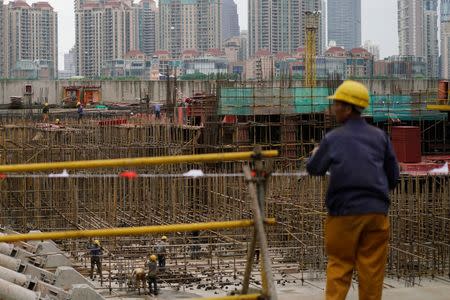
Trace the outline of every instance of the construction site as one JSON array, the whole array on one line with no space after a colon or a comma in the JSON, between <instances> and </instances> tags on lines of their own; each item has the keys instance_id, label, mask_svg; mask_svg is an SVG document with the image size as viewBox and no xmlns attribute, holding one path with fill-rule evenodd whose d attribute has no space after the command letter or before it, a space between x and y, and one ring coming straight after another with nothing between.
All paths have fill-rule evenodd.
<instances>
[{"instance_id":1,"label":"construction site","mask_svg":"<svg viewBox=\"0 0 450 300\"><path fill-rule=\"evenodd\" d=\"M330 111L331 103L328 98L341 82L335 79L320 87L317 82L215 82L210 90L192 90L185 98L177 94L177 82L168 82L166 97L161 98L162 114L159 119L154 112L154 102L106 103L101 98L107 91L95 92L95 102L85 101L85 115L78 121L76 109L66 103L72 96L79 97L80 92L62 94L65 103L51 106L48 121L43 123L40 109L3 110L0 119L0 222L4 234L36 232L50 233L71 230L78 232L73 238L45 238L46 241L21 240L12 244L1 243L0 265L10 275L0 276L0 284L15 276L22 276L15 297L5 299L121 299L150 297L133 279L133 271L142 267L164 233L168 238L167 266L160 279L158 299L197 298L239 294L243 289L252 294L260 294L270 274L279 299L319 299L323 295L327 260L324 249L325 196L327 189L327 178L310 178L305 171L306 159L325 134L338 126ZM450 158L448 82L427 82L428 90L398 88L415 86L392 84L385 94L372 92L370 106L364 113L365 120L389 133L402 168L402 175L397 189L391 194L389 255L384 286L389 299L416 294L444 300L450 288L450 180L448 169ZM268 249L261 249L261 261L266 250L271 267L269 271L256 263L254 222L242 227L193 227L188 225L221 222L231 225L237 220L253 220L256 215L266 219L264 229ZM96 230L88 236L99 239L106 253L102 260L102 276L88 280L90 268L88 245L91 239L78 235L87 230ZM162 157L161 163L131 163L98 165L94 168L92 161ZM123 232L118 236L103 236L101 230L126 230L143 226L162 226L156 231L144 231L137 235ZM255 153L244 159L195 160L205 155L225 155L242 152ZM63 265L71 275L61 283L45 277L54 278ZM60 165L52 167L51 163L88 161L84 166ZM255 170L256 182L245 173L250 169ZM171 161L177 157L195 155L193 159ZM254 202L258 198L262 213L256 213ZM257 155L262 151L277 151L277 155ZM256 295L249 295L238 299L258 299ZM168 228L174 224L185 224L178 229ZM428 288L431 294L419 294Z\"/></svg>"}]
</instances>

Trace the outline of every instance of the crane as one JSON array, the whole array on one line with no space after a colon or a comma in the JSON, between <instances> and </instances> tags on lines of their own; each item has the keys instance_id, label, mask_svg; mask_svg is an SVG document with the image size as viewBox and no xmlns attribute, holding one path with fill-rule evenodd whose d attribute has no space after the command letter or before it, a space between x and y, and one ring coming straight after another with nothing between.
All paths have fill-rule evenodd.
<instances>
[{"instance_id":1,"label":"crane","mask_svg":"<svg viewBox=\"0 0 450 300\"><path fill-rule=\"evenodd\" d=\"M317 79L316 59L317 51L317 41L318 33L320 18L320 12L315 12L307 11L305 14L306 20L305 33L306 39L305 62L305 87L315 87Z\"/></svg>"}]
</instances>

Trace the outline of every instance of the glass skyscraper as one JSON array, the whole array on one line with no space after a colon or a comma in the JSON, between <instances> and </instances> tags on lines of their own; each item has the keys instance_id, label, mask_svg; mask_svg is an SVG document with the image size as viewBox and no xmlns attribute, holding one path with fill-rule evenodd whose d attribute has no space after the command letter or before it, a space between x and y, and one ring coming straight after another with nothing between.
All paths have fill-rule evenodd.
<instances>
[{"instance_id":1,"label":"glass skyscraper","mask_svg":"<svg viewBox=\"0 0 450 300\"><path fill-rule=\"evenodd\" d=\"M337 46L343 47L348 50L361 46L361 0L328 0L327 10L328 16L328 41L335 41Z\"/></svg>"}]
</instances>

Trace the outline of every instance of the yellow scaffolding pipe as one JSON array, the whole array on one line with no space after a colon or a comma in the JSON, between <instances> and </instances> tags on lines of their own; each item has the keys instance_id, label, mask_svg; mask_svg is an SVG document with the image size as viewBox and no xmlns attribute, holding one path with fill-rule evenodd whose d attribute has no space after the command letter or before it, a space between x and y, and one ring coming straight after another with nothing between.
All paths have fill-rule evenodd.
<instances>
[{"instance_id":1,"label":"yellow scaffolding pipe","mask_svg":"<svg viewBox=\"0 0 450 300\"><path fill-rule=\"evenodd\" d=\"M260 299L261 295L257 294L251 294L247 295L243 295L227 296L221 297L203 298L196 298L190 300L256 300Z\"/></svg>"},{"instance_id":2,"label":"yellow scaffolding pipe","mask_svg":"<svg viewBox=\"0 0 450 300\"><path fill-rule=\"evenodd\" d=\"M58 231L54 232L35 233L6 235L0 236L0 242L14 242L34 240L58 240L82 238L87 238L113 236L120 236L139 235L163 233L183 232L192 231L211 230L224 229L241 228L254 226L254 220L237 220L235 221L211 222L202 223L180 224L149 226L135 227L113 228L104 229L86 230ZM276 224L275 218L269 218L265 220L265 224L270 225Z\"/></svg>"},{"instance_id":3,"label":"yellow scaffolding pipe","mask_svg":"<svg viewBox=\"0 0 450 300\"><path fill-rule=\"evenodd\" d=\"M149 165L177 164L182 163L216 162L227 161L248 160L254 158L256 154L255 152L236 152L234 153L220 153L193 155L170 156L154 157L130 158L120 159L98 160L75 161L65 162L38 163L30 164L0 165L0 173L15 172L33 172L40 171L84 169L119 167L144 166ZM261 152L261 158L269 158L278 156L278 151L274 150Z\"/></svg>"}]
</instances>

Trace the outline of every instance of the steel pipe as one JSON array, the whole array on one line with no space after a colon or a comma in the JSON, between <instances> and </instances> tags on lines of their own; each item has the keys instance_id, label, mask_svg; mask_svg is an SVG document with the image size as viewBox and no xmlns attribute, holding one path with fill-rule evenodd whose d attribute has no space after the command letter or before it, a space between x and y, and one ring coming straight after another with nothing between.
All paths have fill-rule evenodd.
<instances>
[{"instance_id":1,"label":"steel pipe","mask_svg":"<svg viewBox=\"0 0 450 300\"><path fill-rule=\"evenodd\" d=\"M75 161L63 162L38 163L28 164L0 165L0 173L19 172L32 172L43 171L83 169L122 167L158 165L188 163L211 162L250 160L257 156L254 152L236 152L234 153L220 153L193 155L170 156L154 157L130 158L120 159L98 160ZM262 151L259 157L264 158L278 157L278 151L274 150L269 151Z\"/></svg>"},{"instance_id":2,"label":"steel pipe","mask_svg":"<svg viewBox=\"0 0 450 300\"><path fill-rule=\"evenodd\" d=\"M134 227L114 228L90 230L59 231L57 232L45 232L21 234L17 234L0 236L0 242L13 242L33 240L59 240L83 238L114 236L141 235L163 233L183 232L194 231L211 230L241 228L250 227L254 226L254 220L238 220L236 221L212 222L200 223L184 224L164 225L152 226ZM266 219L264 224L271 225L277 224L276 223L275 219Z\"/></svg>"}]
</instances>

